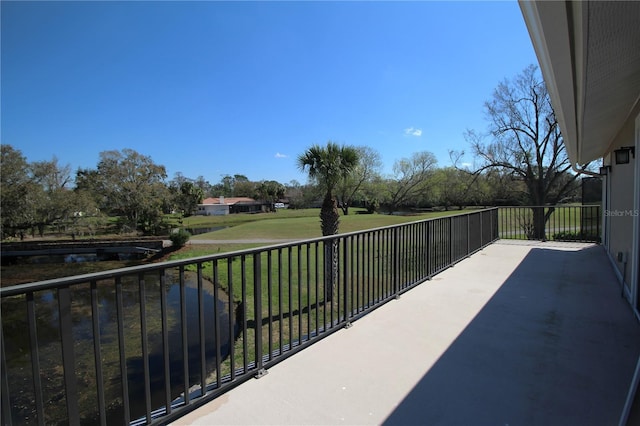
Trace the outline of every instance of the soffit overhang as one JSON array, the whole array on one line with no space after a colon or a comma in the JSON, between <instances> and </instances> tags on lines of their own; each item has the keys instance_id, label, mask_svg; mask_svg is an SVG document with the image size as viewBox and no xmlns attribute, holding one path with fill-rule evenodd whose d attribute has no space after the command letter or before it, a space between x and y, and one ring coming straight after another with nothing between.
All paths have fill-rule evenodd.
<instances>
[{"instance_id":1,"label":"soffit overhang","mask_svg":"<svg viewBox=\"0 0 640 426\"><path fill-rule=\"evenodd\" d=\"M575 164L583 164L604 156L615 148L616 137L640 98L640 2L617 2L595 1L585 2L519 1L520 6L540 65L563 136L569 159Z\"/></svg>"}]
</instances>

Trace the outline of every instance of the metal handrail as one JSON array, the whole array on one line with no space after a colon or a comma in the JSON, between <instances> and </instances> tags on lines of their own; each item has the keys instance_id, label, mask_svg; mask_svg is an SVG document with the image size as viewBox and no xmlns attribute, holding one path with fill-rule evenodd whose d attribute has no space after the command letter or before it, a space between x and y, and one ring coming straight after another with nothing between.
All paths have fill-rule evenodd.
<instances>
[{"instance_id":1,"label":"metal handrail","mask_svg":"<svg viewBox=\"0 0 640 426\"><path fill-rule=\"evenodd\" d=\"M589 242L600 242L602 221L602 210L600 205L549 205L545 206L510 206L500 207L499 220L499 238L510 239L547 240Z\"/></svg>"},{"instance_id":2,"label":"metal handrail","mask_svg":"<svg viewBox=\"0 0 640 426\"><path fill-rule=\"evenodd\" d=\"M249 249L0 288L2 304L0 363L3 424L24 423L26 418L42 423L63 421L75 424L88 421L103 424L165 424L251 378L263 374L268 368L347 325L498 239L498 208L492 208L426 220ZM67 404L50 404L52 396Z\"/></svg>"}]
</instances>

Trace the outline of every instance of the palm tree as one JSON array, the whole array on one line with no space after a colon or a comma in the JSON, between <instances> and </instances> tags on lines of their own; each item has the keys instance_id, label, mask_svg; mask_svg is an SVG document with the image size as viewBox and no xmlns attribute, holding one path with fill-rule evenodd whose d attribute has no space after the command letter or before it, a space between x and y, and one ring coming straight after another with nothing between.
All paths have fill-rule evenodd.
<instances>
[{"instance_id":1,"label":"palm tree","mask_svg":"<svg viewBox=\"0 0 640 426\"><path fill-rule=\"evenodd\" d=\"M297 162L301 171L307 171L310 179L316 182L326 191L320 213L322 234L325 236L337 234L339 225L339 215L336 201L333 192L337 185L355 169L359 161L358 151L354 147L348 146L341 146L329 140L326 147L314 145L297 158Z\"/></svg>"},{"instance_id":2,"label":"palm tree","mask_svg":"<svg viewBox=\"0 0 640 426\"><path fill-rule=\"evenodd\" d=\"M339 214L336 201L333 192L340 181L344 179L357 167L359 160L358 152L355 148L348 146L341 146L329 140L326 147L314 145L298 157L297 163L301 171L307 171L310 179L316 182L326 191L320 213L322 235L327 236L337 234L339 225ZM331 262L325 262L325 287L326 301L332 301L332 296L338 281L338 240L329 241L325 241L325 259L331 259Z\"/></svg>"}]
</instances>

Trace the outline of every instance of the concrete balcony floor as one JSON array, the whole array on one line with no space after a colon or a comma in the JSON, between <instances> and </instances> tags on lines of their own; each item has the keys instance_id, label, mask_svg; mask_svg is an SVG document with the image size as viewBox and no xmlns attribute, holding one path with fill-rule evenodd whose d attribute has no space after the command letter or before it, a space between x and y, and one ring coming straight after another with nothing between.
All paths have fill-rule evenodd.
<instances>
[{"instance_id":1,"label":"concrete balcony floor","mask_svg":"<svg viewBox=\"0 0 640 426\"><path fill-rule=\"evenodd\" d=\"M353 327L339 331L270 369L264 378L249 381L178 420L174 424L223 425L362 425L366 424L421 425L618 425L640 352L640 327L627 303L621 297L620 288L603 247L589 244L522 242L500 240L354 323Z\"/></svg>"}]
</instances>

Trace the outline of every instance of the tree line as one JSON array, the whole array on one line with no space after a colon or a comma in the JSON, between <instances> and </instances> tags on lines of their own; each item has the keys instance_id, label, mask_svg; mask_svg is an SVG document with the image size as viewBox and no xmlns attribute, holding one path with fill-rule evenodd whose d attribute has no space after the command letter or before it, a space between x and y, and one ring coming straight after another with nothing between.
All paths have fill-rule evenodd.
<instances>
[{"instance_id":1,"label":"tree line","mask_svg":"<svg viewBox=\"0 0 640 426\"><path fill-rule=\"evenodd\" d=\"M27 234L43 234L48 227L69 234L93 234L104 229L122 233L134 232L155 235L168 233L167 213L178 213L184 216L192 215L205 197L252 197L270 206L279 201L286 201L290 208L323 207L324 214L334 211L325 221L333 225L338 208L346 215L355 206L370 212L392 212L440 207L445 209L487 205L544 205L579 199L579 175L572 172L546 88L535 66L530 66L513 79L501 82L485 106L489 124L487 132L468 131L466 137L472 149L473 165L463 164L464 152L450 152L453 166L439 167L432 152L421 151L395 161L390 175L383 175L380 153L368 146L339 146L330 140L325 146L314 145L298 156L298 167L310 176L306 185L295 181L285 183L269 180L255 182L240 174L222 176L220 181L212 184L201 176L192 178L179 173L169 180L164 166L154 163L151 157L129 149L101 152L96 168L78 169L73 176L69 166L60 164L55 156L51 161L29 162L18 149L6 144L1 145L0 184L2 238L23 237Z\"/></svg>"}]
</instances>

